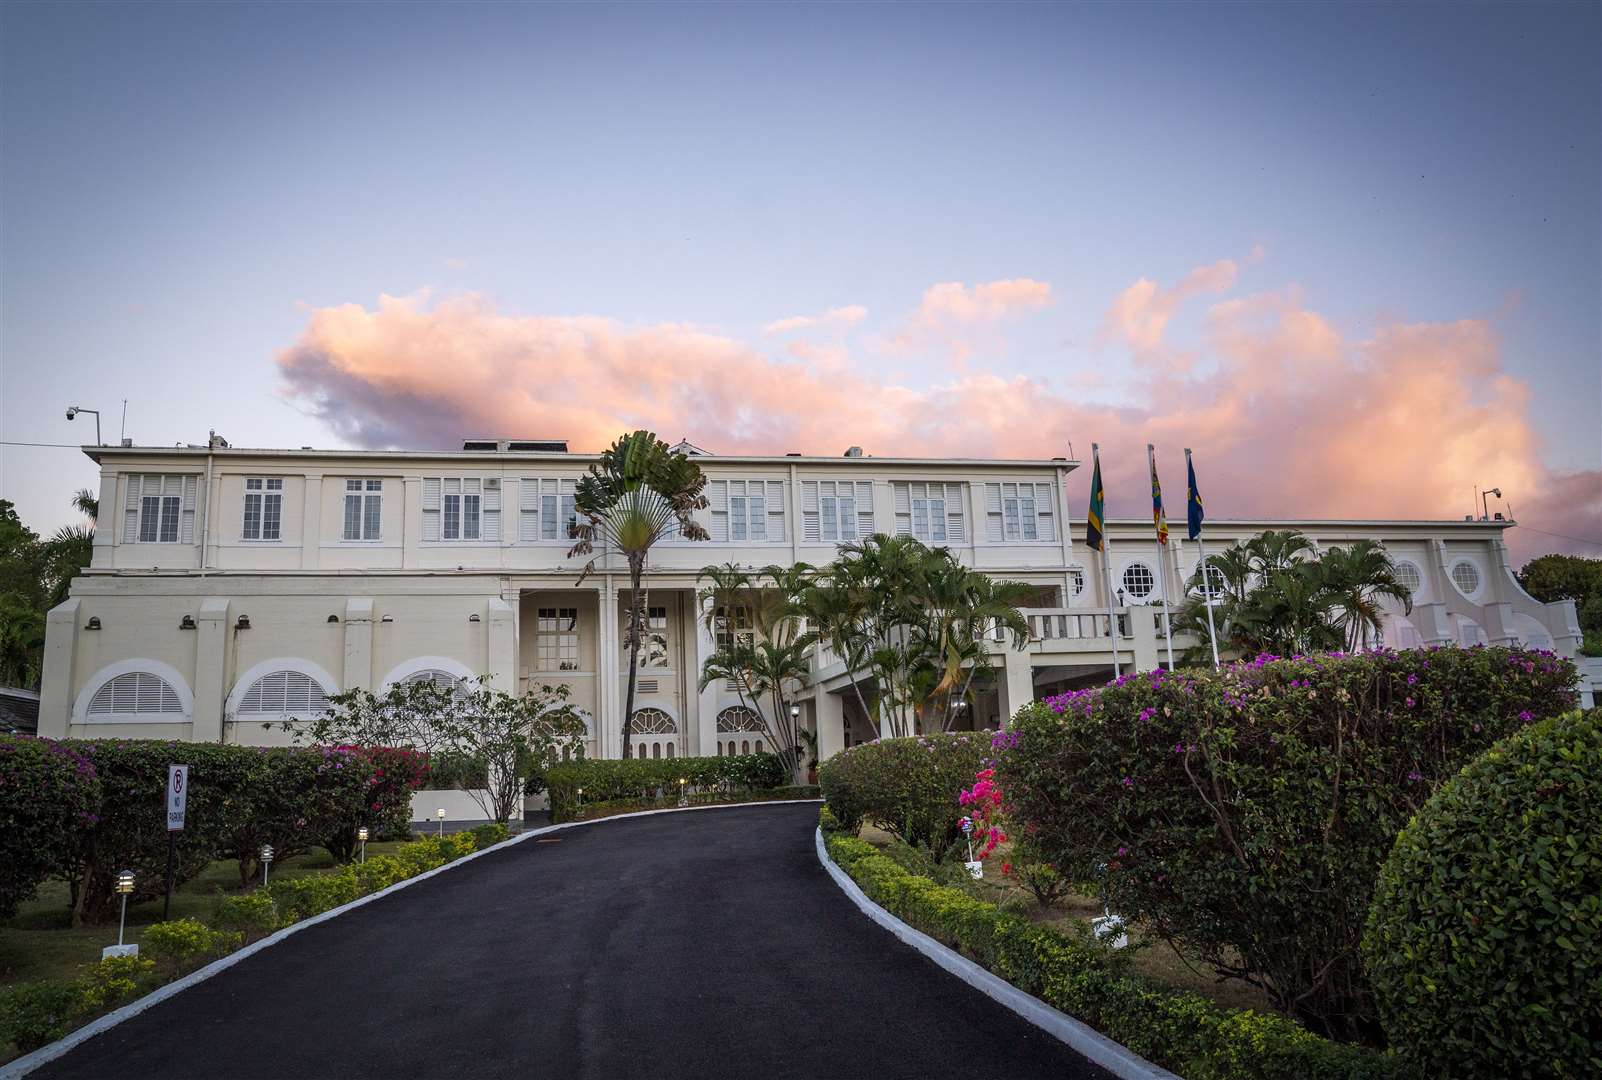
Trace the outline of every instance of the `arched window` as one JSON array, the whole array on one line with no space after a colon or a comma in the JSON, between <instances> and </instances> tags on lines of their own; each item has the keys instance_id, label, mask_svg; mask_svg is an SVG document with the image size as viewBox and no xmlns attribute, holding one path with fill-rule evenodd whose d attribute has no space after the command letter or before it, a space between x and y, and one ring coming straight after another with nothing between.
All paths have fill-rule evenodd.
<instances>
[{"instance_id":1,"label":"arched window","mask_svg":"<svg viewBox=\"0 0 1602 1080\"><path fill-rule=\"evenodd\" d=\"M1122 578L1123 589L1128 597L1139 600L1144 599L1152 593L1157 583L1152 569L1140 562L1135 562L1128 565L1124 570Z\"/></svg>"},{"instance_id":2,"label":"arched window","mask_svg":"<svg viewBox=\"0 0 1602 1080\"><path fill-rule=\"evenodd\" d=\"M430 683L439 688L445 690L462 690L467 680L440 669L425 669L412 673L400 681L404 684Z\"/></svg>"},{"instance_id":3,"label":"arched window","mask_svg":"<svg viewBox=\"0 0 1602 1080\"><path fill-rule=\"evenodd\" d=\"M733 706L724 709L717 714L717 729L718 733L759 732L765 730L761 717L752 708L741 706Z\"/></svg>"},{"instance_id":4,"label":"arched window","mask_svg":"<svg viewBox=\"0 0 1602 1080\"><path fill-rule=\"evenodd\" d=\"M324 689L318 682L303 672L292 670L279 670L264 675L254 681L240 699L236 714L241 715L295 716L305 718L325 712L328 707Z\"/></svg>"},{"instance_id":5,"label":"arched window","mask_svg":"<svg viewBox=\"0 0 1602 1080\"><path fill-rule=\"evenodd\" d=\"M1209 600L1215 600L1225 595L1226 581L1222 570L1209 562L1205 567L1205 574L1204 583L1198 583L1197 587L1192 590L1194 595L1202 596Z\"/></svg>"},{"instance_id":6,"label":"arched window","mask_svg":"<svg viewBox=\"0 0 1602 1080\"><path fill-rule=\"evenodd\" d=\"M172 685L156 674L146 671L131 671L113 677L100 686L91 699L86 712L91 721L113 718L138 718L149 716L158 721L184 715L185 711L180 695Z\"/></svg>"},{"instance_id":7,"label":"arched window","mask_svg":"<svg viewBox=\"0 0 1602 1080\"><path fill-rule=\"evenodd\" d=\"M651 707L637 709L629 724L629 733L633 735L677 734L677 722L662 709Z\"/></svg>"}]
</instances>

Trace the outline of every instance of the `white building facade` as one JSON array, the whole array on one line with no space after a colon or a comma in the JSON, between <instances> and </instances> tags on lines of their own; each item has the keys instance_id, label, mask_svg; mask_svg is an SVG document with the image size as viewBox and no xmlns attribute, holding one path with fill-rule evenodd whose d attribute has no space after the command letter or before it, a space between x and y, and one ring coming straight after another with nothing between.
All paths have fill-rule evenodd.
<instances>
[{"instance_id":1,"label":"white building facade","mask_svg":"<svg viewBox=\"0 0 1602 1080\"><path fill-rule=\"evenodd\" d=\"M699 456L711 505L699 515L712 540L666 542L654 550L647 577L649 621L632 724L625 725L627 571L615 556L579 585L582 561L568 558L574 487L596 456L564 452L558 444L473 442L460 452L294 451L237 449L216 440L208 448L87 447L101 468L100 513L92 564L49 618L38 731L46 736L152 738L268 745L288 741L278 722L319 709L329 694L408 680L478 677L509 693L540 684L566 684L589 722L591 756L620 757L625 737L645 756L713 755L761 748L761 726L720 682L698 690L699 671L718 646L701 616L696 573L709 564L826 564L841 544L879 532L912 534L982 572L1034 586L1031 645L1020 651L995 644L997 676L963 726L991 727L1033 696L1110 677L1115 659L1124 670L1154 668L1164 659L1157 612L1158 574L1177 603L1198 558L1179 528L1160 559L1149 521L1107 523L1114 603L1109 609L1098 553L1083 549L1083 519L1073 517L1064 490L1075 461ZM1502 521L1209 521L1204 535L1211 551L1270 528L1297 528L1323 548L1367 537L1384 543L1416 597L1411 617L1394 610L1384 632L1388 645L1526 644L1574 657L1580 637L1573 603L1542 604L1522 592L1507 562ZM877 734L859 713L848 675L826 650L817 651L812 679L794 695L820 742L820 756Z\"/></svg>"}]
</instances>

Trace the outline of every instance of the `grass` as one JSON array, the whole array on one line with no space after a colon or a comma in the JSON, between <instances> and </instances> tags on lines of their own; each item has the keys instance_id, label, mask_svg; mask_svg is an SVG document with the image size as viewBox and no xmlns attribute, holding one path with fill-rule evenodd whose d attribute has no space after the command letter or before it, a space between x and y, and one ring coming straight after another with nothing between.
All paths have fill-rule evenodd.
<instances>
[{"instance_id":1,"label":"grass","mask_svg":"<svg viewBox=\"0 0 1602 1080\"><path fill-rule=\"evenodd\" d=\"M118 925L72 928L66 883L54 880L41 886L35 899L21 905L15 918L0 925L0 986L46 979L73 979L83 966L98 961L103 947L117 943ZM237 864L232 861L215 861L197 877L178 886L173 893L170 919L190 917L209 923L219 899L240 893ZM332 856L321 849L274 864L271 873L273 879L301 877L329 872L337 868ZM138 942L147 926L162 921L162 898L129 906L125 942ZM390 853L400 846L401 841L368 843L368 856Z\"/></svg>"},{"instance_id":2,"label":"grass","mask_svg":"<svg viewBox=\"0 0 1602 1080\"><path fill-rule=\"evenodd\" d=\"M1134 972L1180 990L1196 993L1222 1006L1256 1010L1267 1013L1276 1012L1267 995L1258 988L1236 980L1218 980L1201 961L1186 957L1164 940L1146 934L1137 924L1127 927L1132 945L1144 945L1133 952L1131 967ZM993 856L985 864L985 878L967 884L976 897L1042 924L1069 931L1071 922L1085 922L1104 913L1097 898L1070 891L1049 908L1042 908L1029 890L1013 878L999 876L1003 858ZM861 838L881 849L900 844L894 836L867 824L861 829Z\"/></svg>"}]
</instances>

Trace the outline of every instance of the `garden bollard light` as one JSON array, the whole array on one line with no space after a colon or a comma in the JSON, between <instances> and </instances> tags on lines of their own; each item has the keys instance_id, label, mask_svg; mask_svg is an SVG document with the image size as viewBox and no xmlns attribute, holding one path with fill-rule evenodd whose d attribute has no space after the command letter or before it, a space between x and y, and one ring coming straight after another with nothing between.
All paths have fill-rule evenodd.
<instances>
[{"instance_id":1,"label":"garden bollard light","mask_svg":"<svg viewBox=\"0 0 1602 1080\"><path fill-rule=\"evenodd\" d=\"M269 879L269 869L274 857L274 850L270 844L264 844L260 850L259 857L262 864L263 874L263 885L266 886Z\"/></svg>"},{"instance_id":2,"label":"garden bollard light","mask_svg":"<svg viewBox=\"0 0 1602 1080\"><path fill-rule=\"evenodd\" d=\"M365 860L365 850L366 844L369 838L369 831L367 827L363 826L358 829L357 837L360 843L360 852L359 861L364 864Z\"/></svg>"},{"instance_id":3,"label":"garden bollard light","mask_svg":"<svg viewBox=\"0 0 1602 1080\"><path fill-rule=\"evenodd\" d=\"M965 837L967 845L968 857L965 866L973 879L981 879L983 874L983 866L982 862L974 858L972 846L972 835L975 828L971 817L965 816L960 819L959 826Z\"/></svg>"},{"instance_id":4,"label":"garden bollard light","mask_svg":"<svg viewBox=\"0 0 1602 1080\"><path fill-rule=\"evenodd\" d=\"M687 778L681 777L678 782L680 787L680 795L678 805L682 807L688 805L687 792Z\"/></svg>"},{"instance_id":5,"label":"garden bollard light","mask_svg":"<svg viewBox=\"0 0 1602 1080\"><path fill-rule=\"evenodd\" d=\"M114 893L121 896L121 910L117 945L105 947L102 951L102 959L116 956L138 955L138 945L124 945L124 938L128 897L133 893L135 886L135 876L132 870L123 870L118 874L114 884Z\"/></svg>"},{"instance_id":6,"label":"garden bollard light","mask_svg":"<svg viewBox=\"0 0 1602 1080\"><path fill-rule=\"evenodd\" d=\"M436 810L436 816L439 823L437 835L442 838L443 834L443 826L447 813L445 808L441 807Z\"/></svg>"}]
</instances>

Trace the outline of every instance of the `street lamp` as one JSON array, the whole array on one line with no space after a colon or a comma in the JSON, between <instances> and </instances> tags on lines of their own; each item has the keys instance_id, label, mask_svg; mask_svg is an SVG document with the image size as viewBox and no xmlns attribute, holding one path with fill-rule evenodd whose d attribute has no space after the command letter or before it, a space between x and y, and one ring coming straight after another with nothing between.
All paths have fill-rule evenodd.
<instances>
[{"instance_id":1,"label":"street lamp","mask_svg":"<svg viewBox=\"0 0 1602 1080\"><path fill-rule=\"evenodd\" d=\"M681 777L678 781L680 788L679 806L683 807L688 805L687 798L687 778Z\"/></svg>"},{"instance_id":2,"label":"street lamp","mask_svg":"<svg viewBox=\"0 0 1602 1080\"><path fill-rule=\"evenodd\" d=\"M263 870L263 885L266 886L269 879L269 869L274 857L274 848L269 844L264 844L260 850L259 855Z\"/></svg>"},{"instance_id":3,"label":"street lamp","mask_svg":"<svg viewBox=\"0 0 1602 1080\"><path fill-rule=\"evenodd\" d=\"M366 844L369 838L369 831L367 827L363 826L358 829L357 836L360 843L360 853L359 862L365 863L365 850Z\"/></svg>"},{"instance_id":4,"label":"street lamp","mask_svg":"<svg viewBox=\"0 0 1602 1080\"><path fill-rule=\"evenodd\" d=\"M443 837L443 826L447 813L445 808L441 807L436 810L436 816L438 820L438 836Z\"/></svg>"}]
</instances>

